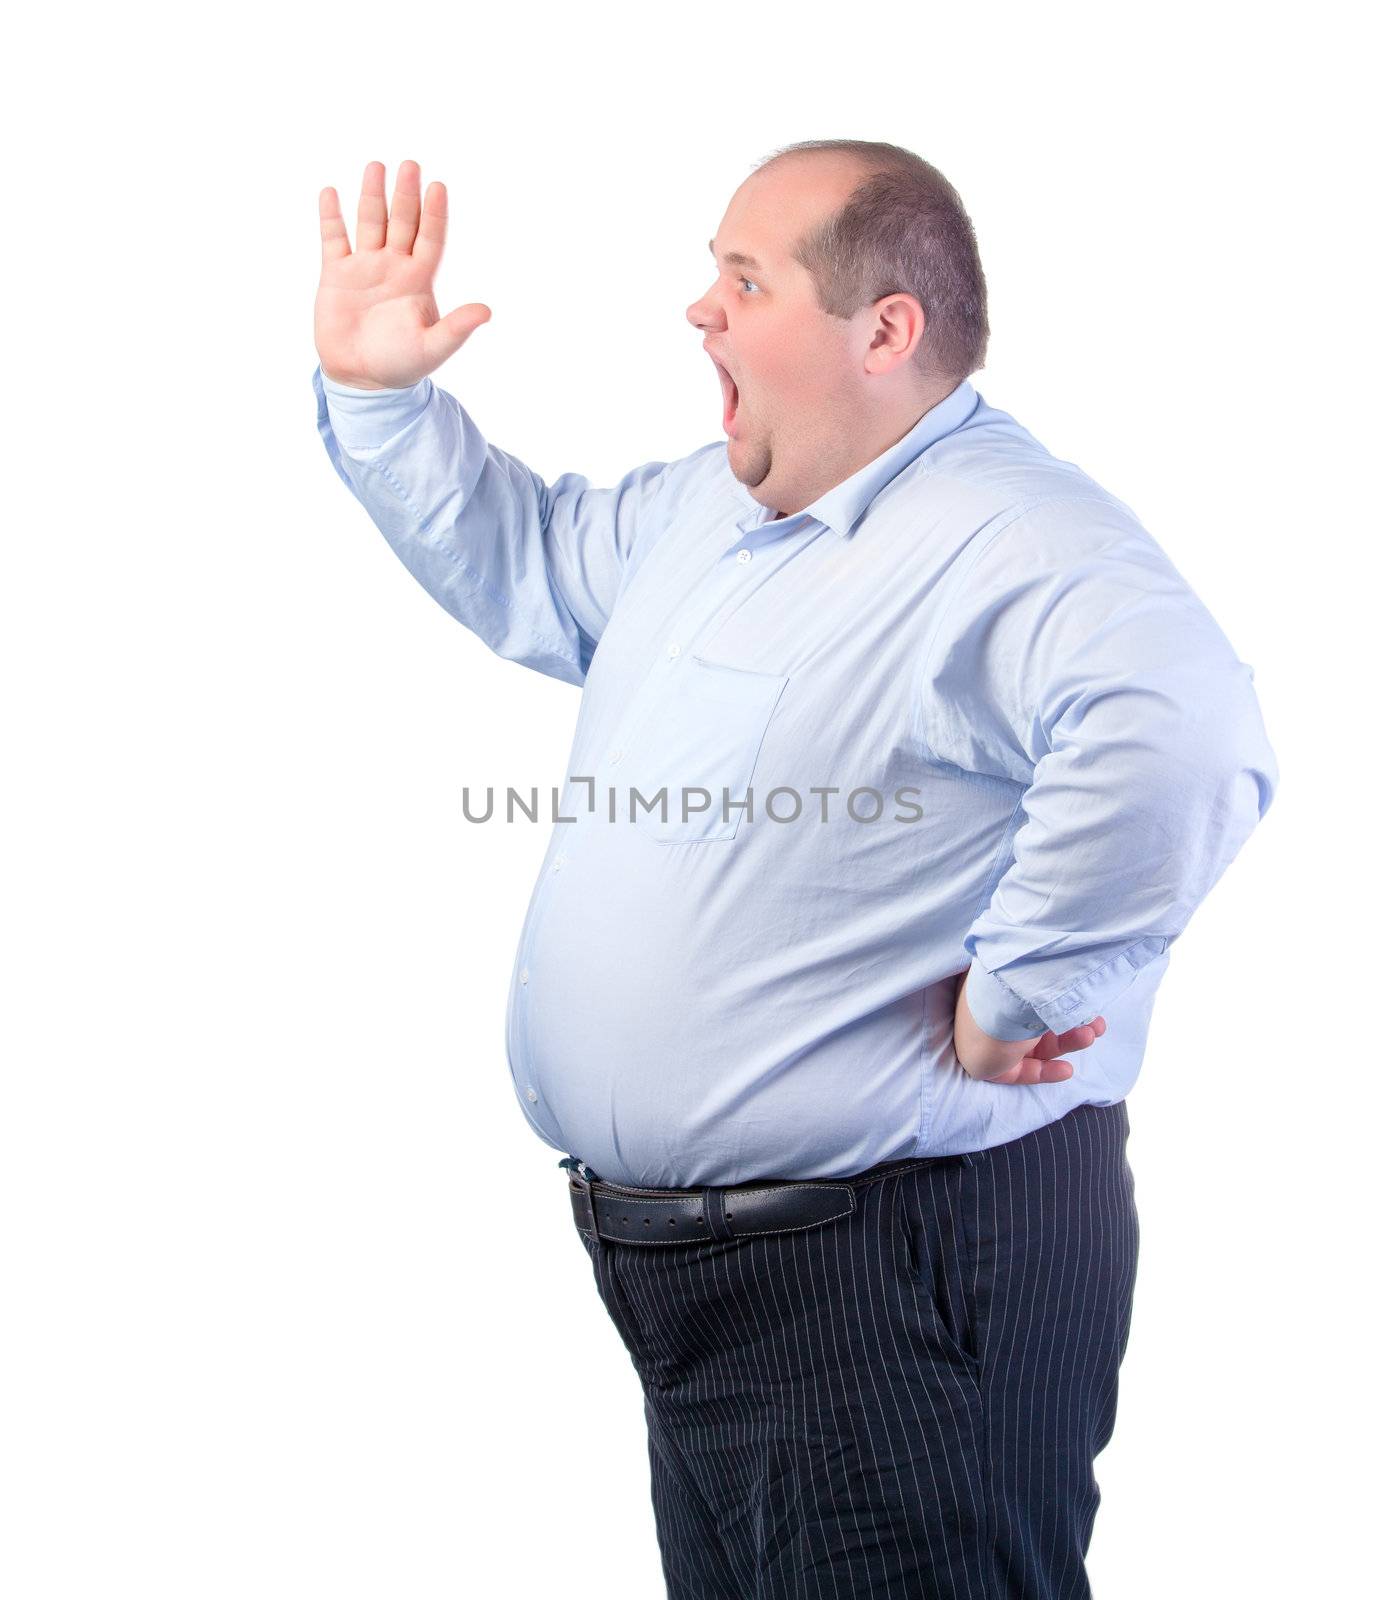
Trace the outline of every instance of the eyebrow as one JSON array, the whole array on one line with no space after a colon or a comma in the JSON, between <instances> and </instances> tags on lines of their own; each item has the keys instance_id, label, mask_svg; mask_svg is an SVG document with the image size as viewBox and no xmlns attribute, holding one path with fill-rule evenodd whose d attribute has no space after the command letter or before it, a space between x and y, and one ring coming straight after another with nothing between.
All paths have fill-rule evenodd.
<instances>
[{"instance_id":1,"label":"eyebrow","mask_svg":"<svg viewBox=\"0 0 1377 1600\"><path fill-rule=\"evenodd\" d=\"M761 263L751 256L738 252L732 251L725 254L722 259L729 264L751 268L757 270L763 271L764 269ZM715 237L708 241L708 246L711 254L716 258Z\"/></svg>"}]
</instances>

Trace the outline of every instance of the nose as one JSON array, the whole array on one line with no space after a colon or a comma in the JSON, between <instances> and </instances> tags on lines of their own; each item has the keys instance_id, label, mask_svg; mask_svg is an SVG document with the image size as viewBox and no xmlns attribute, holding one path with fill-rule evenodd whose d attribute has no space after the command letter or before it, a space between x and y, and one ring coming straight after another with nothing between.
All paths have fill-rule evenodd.
<instances>
[{"instance_id":1,"label":"nose","mask_svg":"<svg viewBox=\"0 0 1377 1600\"><path fill-rule=\"evenodd\" d=\"M710 291L686 308L686 317L695 328L704 332L716 331L725 327L725 318Z\"/></svg>"}]
</instances>

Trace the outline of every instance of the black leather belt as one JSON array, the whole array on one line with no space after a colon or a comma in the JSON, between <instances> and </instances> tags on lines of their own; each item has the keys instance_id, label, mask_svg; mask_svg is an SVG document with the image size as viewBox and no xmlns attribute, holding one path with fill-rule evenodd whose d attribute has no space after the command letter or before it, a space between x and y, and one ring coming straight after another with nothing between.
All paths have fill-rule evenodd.
<instances>
[{"instance_id":1,"label":"black leather belt","mask_svg":"<svg viewBox=\"0 0 1377 1600\"><path fill-rule=\"evenodd\" d=\"M638 1245L675 1245L797 1231L839 1220L855 1211L855 1189L864 1183L957 1158L922 1158L886 1162L844 1179L760 1180L729 1187L706 1186L698 1189L661 1189L627 1186L599 1178L579 1158L567 1157L558 1164L569 1172L569 1187L575 1225L582 1232L610 1242Z\"/></svg>"}]
</instances>

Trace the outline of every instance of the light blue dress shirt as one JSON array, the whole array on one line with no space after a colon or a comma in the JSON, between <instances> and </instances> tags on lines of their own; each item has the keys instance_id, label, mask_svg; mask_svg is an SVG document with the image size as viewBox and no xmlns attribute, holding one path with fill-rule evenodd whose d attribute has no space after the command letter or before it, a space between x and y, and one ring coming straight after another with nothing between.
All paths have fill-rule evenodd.
<instances>
[{"instance_id":1,"label":"light blue dress shirt","mask_svg":"<svg viewBox=\"0 0 1377 1600\"><path fill-rule=\"evenodd\" d=\"M1135 1080L1170 946L1271 803L1278 775L1246 664L1134 513L964 382L879 456L796 514L776 519L730 473L724 439L597 489L576 473L549 482L487 440L464 406L427 378L410 389L364 392L314 372L319 432L336 470L420 585L499 655L583 689L561 803L518 944L509 993L506 1052L520 1106L538 1136L614 1181L661 1187L849 1174L890 1158L958 1153L1015 1139L1085 1103L1122 1100ZM985 1031L1010 1040L1104 1016L1108 1027L1062 1084L1009 1086L971 1079L953 1054L954 995L968 965L970 1010Z\"/></svg>"}]
</instances>

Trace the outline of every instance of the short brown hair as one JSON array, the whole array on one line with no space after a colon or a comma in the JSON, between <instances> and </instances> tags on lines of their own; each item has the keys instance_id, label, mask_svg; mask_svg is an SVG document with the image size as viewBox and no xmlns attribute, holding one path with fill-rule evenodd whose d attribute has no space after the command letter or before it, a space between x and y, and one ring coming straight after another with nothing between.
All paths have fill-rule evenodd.
<instances>
[{"instance_id":1,"label":"short brown hair","mask_svg":"<svg viewBox=\"0 0 1377 1600\"><path fill-rule=\"evenodd\" d=\"M987 291L973 227L956 189L935 167L911 151L890 143L838 139L803 141L779 148L753 165L752 172L784 157L830 151L856 157L863 172L845 204L795 243L794 255L813 277L822 309L846 319L890 293L911 293L923 307L926 323L915 360L924 372L957 384L984 366L989 335Z\"/></svg>"}]
</instances>

